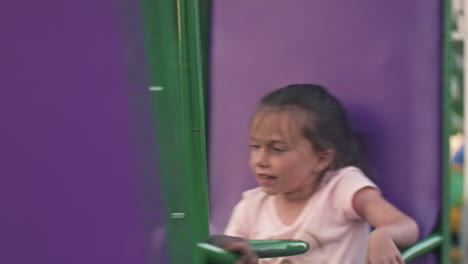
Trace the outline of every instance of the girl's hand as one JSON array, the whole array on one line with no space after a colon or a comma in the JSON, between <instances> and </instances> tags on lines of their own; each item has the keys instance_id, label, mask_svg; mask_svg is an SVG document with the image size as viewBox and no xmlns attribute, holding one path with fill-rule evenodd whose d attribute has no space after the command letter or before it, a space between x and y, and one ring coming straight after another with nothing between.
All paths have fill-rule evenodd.
<instances>
[{"instance_id":1,"label":"girl's hand","mask_svg":"<svg viewBox=\"0 0 468 264\"><path fill-rule=\"evenodd\" d=\"M381 229L376 228L370 235L368 243L368 247L366 259L366 264L405 264L399 250L393 241L391 236Z\"/></svg>"},{"instance_id":2,"label":"girl's hand","mask_svg":"<svg viewBox=\"0 0 468 264\"><path fill-rule=\"evenodd\" d=\"M252 250L249 243L244 239L239 237L235 237L223 235L214 235L207 238L206 242L231 252L239 254L241 258L234 264L258 264L258 258L256 254Z\"/></svg>"}]
</instances>

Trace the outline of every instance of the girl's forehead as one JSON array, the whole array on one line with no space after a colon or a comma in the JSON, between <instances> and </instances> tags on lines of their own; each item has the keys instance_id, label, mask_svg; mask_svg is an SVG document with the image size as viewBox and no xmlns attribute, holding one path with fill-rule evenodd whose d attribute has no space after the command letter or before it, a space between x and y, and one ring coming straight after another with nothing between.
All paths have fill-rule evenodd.
<instances>
[{"instance_id":1,"label":"girl's forehead","mask_svg":"<svg viewBox=\"0 0 468 264\"><path fill-rule=\"evenodd\" d=\"M303 138L304 120L304 114L298 111L274 110L262 111L256 113L252 120L250 127L250 135L253 139L264 140L278 140L291 142Z\"/></svg>"}]
</instances>

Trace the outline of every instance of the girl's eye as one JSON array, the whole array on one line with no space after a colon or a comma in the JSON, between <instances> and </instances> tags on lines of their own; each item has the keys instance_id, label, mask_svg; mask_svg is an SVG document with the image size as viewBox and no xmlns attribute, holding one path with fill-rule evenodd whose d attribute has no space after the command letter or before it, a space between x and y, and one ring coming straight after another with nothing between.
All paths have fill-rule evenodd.
<instances>
[{"instance_id":1,"label":"girl's eye","mask_svg":"<svg viewBox=\"0 0 468 264\"><path fill-rule=\"evenodd\" d=\"M258 145L252 144L248 146L250 147L248 148L253 149L258 149L261 147Z\"/></svg>"},{"instance_id":2,"label":"girl's eye","mask_svg":"<svg viewBox=\"0 0 468 264\"><path fill-rule=\"evenodd\" d=\"M276 152L285 152L286 150L282 148L275 147L271 148Z\"/></svg>"}]
</instances>

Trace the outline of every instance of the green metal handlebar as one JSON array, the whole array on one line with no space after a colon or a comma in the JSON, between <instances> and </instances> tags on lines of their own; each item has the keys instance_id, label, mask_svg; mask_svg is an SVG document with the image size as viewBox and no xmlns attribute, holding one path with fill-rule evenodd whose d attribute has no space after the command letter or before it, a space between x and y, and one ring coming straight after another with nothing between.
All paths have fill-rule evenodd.
<instances>
[{"instance_id":1,"label":"green metal handlebar","mask_svg":"<svg viewBox=\"0 0 468 264\"><path fill-rule=\"evenodd\" d=\"M250 240L249 242L254 252L256 252L259 258L267 258L289 256L303 254L309 250L309 245L307 242L296 240ZM402 256L405 262L407 263L412 260L433 250L441 245L443 238L440 234L435 233L419 241L415 244L402 252ZM202 250L208 263L231 264L239 259L238 255L207 243L198 243L197 245L200 250Z\"/></svg>"},{"instance_id":2,"label":"green metal handlebar","mask_svg":"<svg viewBox=\"0 0 468 264\"><path fill-rule=\"evenodd\" d=\"M408 248L403 251L402 252L402 256L405 262L407 263L415 258L425 254L440 246L442 243L443 239L442 235L438 234L439 233L435 233L419 241L415 244Z\"/></svg>"},{"instance_id":3,"label":"green metal handlebar","mask_svg":"<svg viewBox=\"0 0 468 264\"><path fill-rule=\"evenodd\" d=\"M309 245L307 242L298 240L250 240L249 242L251 246L253 251L261 258L269 258L287 256L292 256L306 253L309 249Z\"/></svg>"},{"instance_id":4,"label":"green metal handlebar","mask_svg":"<svg viewBox=\"0 0 468 264\"><path fill-rule=\"evenodd\" d=\"M309 250L309 245L307 242L296 240L251 240L247 242L249 242L252 249L258 256L260 258L270 258L277 257L290 256L302 254ZM198 248L202 250L206 258L209 263L226 264L231 264L240 258L238 255L207 243L197 243Z\"/></svg>"}]
</instances>

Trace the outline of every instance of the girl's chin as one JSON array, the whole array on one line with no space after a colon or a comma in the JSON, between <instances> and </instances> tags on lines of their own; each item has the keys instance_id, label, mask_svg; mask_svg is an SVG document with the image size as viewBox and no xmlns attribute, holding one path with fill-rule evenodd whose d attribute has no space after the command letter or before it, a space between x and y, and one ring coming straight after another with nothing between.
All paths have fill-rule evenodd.
<instances>
[{"instance_id":1,"label":"girl's chin","mask_svg":"<svg viewBox=\"0 0 468 264\"><path fill-rule=\"evenodd\" d=\"M260 186L263 192L268 195L276 195L280 194L280 192L274 188L273 188L269 186L261 186L263 185Z\"/></svg>"}]
</instances>

